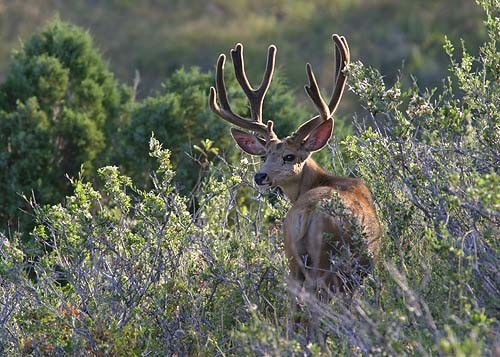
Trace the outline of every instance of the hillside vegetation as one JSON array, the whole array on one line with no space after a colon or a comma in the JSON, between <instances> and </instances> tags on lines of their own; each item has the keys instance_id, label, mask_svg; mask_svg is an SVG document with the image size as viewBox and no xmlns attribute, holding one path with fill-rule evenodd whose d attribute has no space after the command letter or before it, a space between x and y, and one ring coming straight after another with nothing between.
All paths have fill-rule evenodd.
<instances>
[{"instance_id":1,"label":"hillside vegetation","mask_svg":"<svg viewBox=\"0 0 500 357\"><path fill-rule=\"evenodd\" d=\"M390 1L282 2L218 1L198 3L116 0L97 7L92 1L48 1L39 7L27 2L0 2L0 14L24 37L4 67L0 90L0 355L287 355L405 355L492 356L500 353L500 188L500 1L484 0L478 6L468 3L444 20L437 15L445 2L402 3ZM330 32L346 33L358 15L361 19L351 33L354 61L347 69L351 97L362 105L350 130L338 119L329 149L318 154L316 159L338 175L360 176L371 189L384 231L381 258L355 298L347 306L341 297L326 304L312 299L301 306L298 314L319 316L320 337L307 333L307 325L295 323L286 288L287 263L283 253L282 220L289 205L278 192L258 192L253 186L253 174L260 161L240 154L231 140L227 125L208 110L207 97L214 73L209 72L220 50L235 41L248 42L248 54L256 75L263 64L263 42L277 42L290 69L313 53L318 65L329 60L330 43ZM300 81L283 68L279 70L266 99L264 115L275 120L279 134L289 133L309 116L308 109L290 88ZM422 65L411 55L404 70L416 77L387 77L384 72L401 61L381 62L371 66L355 60L371 52L397 56L410 41L387 41L410 33L442 43L446 65L419 41L414 50L427 54ZM416 19L424 13L441 24L456 21L472 31L443 38ZM248 106L232 75L227 73L228 92L234 111L247 116ZM100 24L89 33L68 21L51 20L31 34L33 24L51 17L56 6L62 19ZM152 59L143 69L144 87L135 87L126 79L139 57ZM396 26L378 34L375 28L360 32L382 13ZM117 49L132 44L143 48L132 51ZM441 84L427 89L420 84L429 81ZM343 19L331 27L331 15ZM301 58L290 55L300 47Z\"/></svg>"},{"instance_id":2,"label":"hillside vegetation","mask_svg":"<svg viewBox=\"0 0 500 357\"><path fill-rule=\"evenodd\" d=\"M264 67L265 50L271 42L278 46L278 64L283 70L293 92L303 97L302 87L305 83L305 61L311 62L320 76L330 78L333 70L331 45L328 40L333 32L348 37L353 57L378 69L393 82L403 64L405 78L413 74L424 88L434 86L446 75L448 61L441 49L446 35L456 44L463 38L475 51L486 36L481 9L471 0L409 1L387 0L275 0L271 1L225 0L198 1L115 0L103 2L86 0L65 1L43 0L10 1L2 0L0 4L0 73L5 75L10 49L18 47L20 40L24 42L34 30L55 16L88 29L121 82L132 84L136 69L141 73L142 82L138 92L141 97L147 96L176 70L182 67L198 66L204 71L212 69L219 53L228 53L229 47L238 42L244 43L251 77L260 76ZM345 102L341 110L348 112L354 107ZM327 81L320 84L326 87Z\"/></svg>"}]
</instances>

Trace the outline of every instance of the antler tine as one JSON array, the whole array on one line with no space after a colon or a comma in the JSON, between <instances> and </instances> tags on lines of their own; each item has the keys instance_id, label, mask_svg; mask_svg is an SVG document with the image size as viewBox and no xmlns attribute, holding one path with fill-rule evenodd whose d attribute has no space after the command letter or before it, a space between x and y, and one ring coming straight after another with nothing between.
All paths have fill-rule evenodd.
<instances>
[{"instance_id":1,"label":"antler tine","mask_svg":"<svg viewBox=\"0 0 500 357\"><path fill-rule=\"evenodd\" d=\"M331 99L327 106L322 97L316 80L310 64L307 62L306 69L309 81L309 85L305 85L305 90L313 103L319 111L319 115L312 118L300 126L292 136L293 140L301 141L308 136L310 132L324 121L332 117L337 108L343 93L347 79L343 71L345 67L350 61L350 53L345 36L331 35L335 45L335 71L334 76L335 84Z\"/></svg>"},{"instance_id":2,"label":"antler tine","mask_svg":"<svg viewBox=\"0 0 500 357\"><path fill-rule=\"evenodd\" d=\"M333 93L328 106L332 115L336 110L343 94L344 89L347 78L343 72L343 71L350 61L350 53L348 45L346 40L344 36L339 36L335 34L331 36L335 44L336 59L335 70L335 85Z\"/></svg>"},{"instance_id":3,"label":"antler tine","mask_svg":"<svg viewBox=\"0 0 500 357\"><path fill-rule=\"evenodd\" d=\"M273 75L275 64L276 47L273 45L269 46L266 65L266 69L262 80L258 88L254 90L251 86L247 78L244 65L243 52L243 46L239 42L231 52L234 68L236 78L244 91L250 103L252 120L256 122L262 123L262 108L265 95L268 89Z\"/></svg>"},{"instance_id":4,"label":"antler tine","mask_svg":"<svg viewBox=\"0 0 500 357\"><path fill-rule=\"evenodd\" d=\"M331 114L329 108L326 104L321 95L320 90L318 85L313 71L311 66L308 62L306 65L306 70L309 81L309 85L304 86L305 89L314 105L315 105L319 112L319 116L325 121L329 118Z\"/></svg>"},{"instance_id":5,"label":"antler tine","mask_svg":"<svg viewBox=\"0 0 500 357\"><path fill-rule=\"evenodd\" d=\"M226 89L223 75L225 60L226 58L224 54L221 54L218 60L216 70L216 88L212 87L210 88L209 99L209 106L213 112L223 119L231 123L244 129L250 130L260 134L265 138L269 137L268 127L261 122L253 121L248 120L238 115L233 112L228 101ZM217 96L220 103L220 107L217 103Z\"/></svg>"}]
</instances>

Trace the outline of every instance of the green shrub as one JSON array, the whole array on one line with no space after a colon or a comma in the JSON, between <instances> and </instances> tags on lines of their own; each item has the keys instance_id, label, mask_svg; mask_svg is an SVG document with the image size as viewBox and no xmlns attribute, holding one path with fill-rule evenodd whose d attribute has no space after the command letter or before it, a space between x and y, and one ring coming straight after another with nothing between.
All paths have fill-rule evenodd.
<instances>
[{"instance_id":1,"label":"green shrub","mask_svg":"<svg viewBox=\"0 0 500 357\"><path fill-rule=\"evenodd\" d=\"M262 220L274 210L264 202L257 203L246 214L235 212L238 190L249 183L247 177L251 167L239 167L227 176L209 178L202 186L197 212L189 212L187 199L175 192L171 179L175 176L170 163L170 152L162 149L158 141L151 138L151 154L159 164L153 175L153 187L149 190L137 189L129 178L120 174L116 167L106 167L99 170L103 188L99 191L80 179L73 180L74 194L66 198L66 203L43 207L32 202L38 224L32 233L33 240L48 248L38 261L30 262L36 277L36 283L27 278L24 262L16 239L9 240L2 236L0 248L2 282L0 292L3 301L8 301L8 309L2 309L1 353L63 354L86 353L129 355L149 351L157 355L204 353L209 354L231 349L230 332L249 317L251 305L263 311L282 309L284 263L279 242L279 228L268 229Z\"/></svg>"},{"instance_id":2,"label":"green shrub","mask_svg":"<svg viewBox=\"0 0 500 357\"><path fill-rule=\"evenodd\" d=\"M33 193L41 202L54 203L62 200L70 191L71 186L64 175L76 176L83 165L89 174L106 161L108 144L117 128L121 127L123 105L130 96L119 87L98 53L93 47L89 34L72 25L54 20L28 40L19 51L13 53L5 82L0 85L0 194L0 231L9 227L14 230L27 228L18 225L17 220L26 221L28 216L20 214L20 209L27 209L22 194L29 196Z\"/></svg>"},{"instance_id":3,"label":"green shrub","mask_svg":"<svg viewBox=\"0 0 500 357\"><path fill-rule=\"evenodd\" d=\"M362 129L359 136L348 138L345 143L351 159L356 162L359 174L371 187L379 207L378 211L386 228L384 253L387 266L380 271L383 282L381 301L386 301L383 311L406 308L405 319L414 325L405 329L405 336L399 334L401 351L412 353L405 346L413 345L412 339L433 343L419 346L423 351L481 355L485 351L491 352L495 342L489 335L498 325L493 322L497 313L497 301L500 301L498 267L500 261L498 244L500 196L498 188L498 165L500 142L500 104L498 32L499 27L498 6L494 6L495 1L483 2L488 16L489 41L482 46L478 57L471 56L464 47L461 60L455 60L453 45L448 41L444 47L451 59L450 76L444 82L442 91L420 91L416 84L403 91L398 83L387 89L379 72L357 63L350 68L352 88L365 104L376 127ZM451 348L452 340L467 341L468 347L457 345ZM394 290L401 290L401 294L395 299Z\"/></svg>"}]
</instances>

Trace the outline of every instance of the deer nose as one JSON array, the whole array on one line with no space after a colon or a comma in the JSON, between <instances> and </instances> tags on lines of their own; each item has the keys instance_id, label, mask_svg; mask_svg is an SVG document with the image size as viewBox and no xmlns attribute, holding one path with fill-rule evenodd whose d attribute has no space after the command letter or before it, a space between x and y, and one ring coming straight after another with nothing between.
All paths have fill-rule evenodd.
<instances>
[{"instance_id":1,"label":"deer nose","mask_svg":"<svg viewBox=\"0 0 500 357\"><path fill-rule=\"evenodd\" d=\"M254 177L255 182L259 185L263 185L264 184L264 180L266 180L267 176L267 174L265 173L256 173Z\"/></svg>"}]
</instances>

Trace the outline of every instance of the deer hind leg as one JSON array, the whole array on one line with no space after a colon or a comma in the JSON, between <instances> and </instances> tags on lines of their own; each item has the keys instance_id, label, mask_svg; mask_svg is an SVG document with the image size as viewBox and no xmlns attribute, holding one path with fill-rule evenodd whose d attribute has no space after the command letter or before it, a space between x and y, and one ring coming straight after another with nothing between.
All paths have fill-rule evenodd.
<instances>
[{"instance_id":1,"label":"deer hind leg","mask_svg":"<svg viewBox=\"0 0 500 357\"><path fill-rule=\"evenodd\" d=\"M302 315L303 309L304 283L305 280L304 269L301 258L295 255L288 258L289 262L289 273L287 277L287 284L290 307L289 329L296 330L297 325L302 325L304 319Z\"/></svg>"},{"instance_id":2,"label":"deer hind leg","mask_svg":"<svg viewBox=\"0 0 500 357\"><path fill-rule=\"evenodd\" d=\"M302 272L304 276L302 292L302 297L304 304L305 323L302 324L307 333L307 339L312 342L316 342L322 344L322 339L320 336L320 318L319 320L321 305L321 296L323 276L324 273L321 268L319 256L321 251L320 249L314 246L315 240L310 234L310 230L308 230L307 235L304 240L306 243L306 253L301 258L302 268Z\"/></svg>"},{"instance_id":3,"label":"deer hind leg","mask_svg":"<svg viewBox=\"0 0 500 357\"><path fill-rule=\"evenodd\" d=\"M290 309L292 318L296 323L300 323L302 311L301 305L304 305L306 270L304 263L304 258L307 254L305 236L307 232L308 214L303 212L295 214L291 214L286 218L285 231L285 248L289 267L288 284L287 284L290 301Z\"/></svg>"},{"instance_id":4,"label":"deer hind leg","mask_svg":"<svg viewBox=\"0 0 500 357\"><path fill-rule=\"evenodd\" d=\"M311 261L307 255L299 257L298 263L291 267L288 279L288 286L290 302L290 312L292 317L289 321L289 331L304 331L307 340L313 342L319 342L322 340L318 338L319 324L319 320L317 317L317 281L314 277L313 270L309 268L311 265Z\"/></svg>"},{"instance_id":5,"label":"deer hind leg","mask_svg":"<svg viewBox=\"0 0 500 357\"><path fill-rule=\"evenodd\" d=\"M290 273L288 279L288 287L291 305L291 310L292 316L295 316L295 322L308 331L308 335L311 340L320 341L316 336L319 329L318 301L327 301L323 293L327 285L325 281L325 272L323 258L323 243L322 238L324 229L322 219L317 220L317 216L311 215L310 212L302 212L299 214L292 214L287 217L288 224L285 230L285 247L288 247L287 251L287 255L289 262Z\"/></svg>"},{"instance_id":6,"label":"deer hind leg","mask_svg":"<svg viewBox=\"0 0 500 357\"><path fill-rule=\"evenodd\" d=\"M290 312L292 317L289 321L293 324L292 329L296 331L301 328L306 331L309 340L316 340L314 331L316 331L317 321L315 310L316 310L316 303L317 281L313 275L314 270L311 269L312 261L307 254L299 256L297 255L289 259L290 267L290 272L288 276L288 287L290 303Z\"/></svg>"},{"instance_id":7,"label":"deer hind leg","mask_svg":"<svg viewBox=\"0 0 500 357\"><path fill-rule=\"evenodd\" d=\"M321 311L323 307L321 305L329 302L333 295L333 291L336 290L335 279L331 271L330 262L332 253L331 240L340 234L335 221L329 216L320 214L310 218L312 218L307 231L307 252L310 259L306 263L307 271L305 284L313 300L309 305L310 315L310 328L309 337L324 347L326 336L321 333Z\"/></svg>"}]
</instances>

